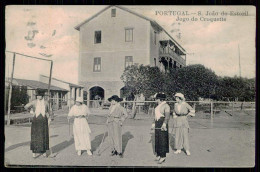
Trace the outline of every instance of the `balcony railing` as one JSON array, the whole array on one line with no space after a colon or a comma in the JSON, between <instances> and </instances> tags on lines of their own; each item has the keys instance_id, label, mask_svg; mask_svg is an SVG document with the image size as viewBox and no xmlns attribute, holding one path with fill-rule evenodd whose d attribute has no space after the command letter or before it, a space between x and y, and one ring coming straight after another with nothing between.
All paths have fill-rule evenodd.
<instances>
[{"instance_id":1,"label":"balcony railing","mask_svg":"<svg viewBox=\"0 0 260 172\"><path fill-rule=\"evenodd\" d=\"M185 59L176 53L171 49L167 46L167 47L162 48L161 46L159 49L159 55L166 55L170 56L177 61L183 65L186 64L185 61Z\"/></svg>"}]
</instances>

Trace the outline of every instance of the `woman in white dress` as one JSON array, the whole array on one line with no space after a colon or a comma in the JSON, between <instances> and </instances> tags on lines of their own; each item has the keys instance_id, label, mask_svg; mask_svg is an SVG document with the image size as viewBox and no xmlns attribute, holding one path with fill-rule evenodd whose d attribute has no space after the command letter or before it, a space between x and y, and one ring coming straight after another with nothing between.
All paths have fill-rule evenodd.
<instances>
[{"instance_id":1,"label":"woman in white dress","mask_svg":"<svg viewBox=\"0 0 260 172\"><path fill-rule=\"evenodd\" d=\"M175 103L174 108L173 116L174 120L175 138L175 147L177 150L173 153L177 154L181 153L181 149L184 148L188 157L191 153L190 154L189 139L188 134L189 130L189 126L187 117L190 116L195 116L195 110L187 103L185 101L184 95L181 93L176 93L174 97L175 97L177 103Z\"/></svg>"},{"instance_id":2,"label":"woman in white dress","mask_svg":"<svg viewBox=\"0 0 260 172\"><path fill-rule=\"evenodd\" d=\"M90 155L92 155L91 150L91 142L90 135L91 131L88 124L86 117L90 114L90 111L88 107L84 104L83 103L83 98L81 97L77 97L76 102L76 104L71 108L69 113L68 115L68 119L73 118L74 118L73 131L74 134L75 148L78 153L79 157L81 155L81 151L83 150L87 150L87 154Z\"/></svg>"}]
</instances>

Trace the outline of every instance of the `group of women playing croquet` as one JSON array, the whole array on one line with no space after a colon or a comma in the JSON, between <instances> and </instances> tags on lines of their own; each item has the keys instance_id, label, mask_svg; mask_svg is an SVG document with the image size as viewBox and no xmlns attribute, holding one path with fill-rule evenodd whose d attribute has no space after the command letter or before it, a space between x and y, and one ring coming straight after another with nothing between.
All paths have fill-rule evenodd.
<instances>
[{"instance_id":1,"label":"group of women playing croquet","mask_svg":"<svg viewBox=\"0 0 260 172\"><path fill-rule=\"evenodd\" d=\"M30 147L33 153L33 157L36 157L36 154L43 154L43 156L47 157L46 152L49 148L49 138L48 117L49 119L48 110L48 104L46 100L44 100L44 92L38 91L36 95L37 99L29 103L24 107L27 109L32 108L34 116L32 121L31 130L31 143ZM166 159L166 153L169 153L169 135L168 128L170 117L170 107L166 101L166 95L163 93L157 93L154 97L158 104L155 110L155 114L151 129L155 130L154 134L155 140L155 152L156 156L155 160L158 161L158 164L162 164ZM176 100L173 111L173 130L175 134L175 154L179 154L183 148L188 156L190 155L189 139L188 135L189 131L189 126L187 118L189 116L195 116L195 110L187 103L185 101L184 95L180 93L176 93L174 96ZM91 130L88 123L88 117L90 114L90 110L83 102L82 98L78 97L74 106L70 110L67 119L74 118L73 130L75 146L78 155L80 156L83 150L86 150L88 155L92 155L91 148L91 137L90 139ZM118 156L123 159L122 144L122 126L128 115L126 109L119 104L123 99L118 97L117 95L114 95L107 100L111 103L107 117L106 124L108 129L108 133L111 149L111 156Z\"/></svg>"}]
</instances>

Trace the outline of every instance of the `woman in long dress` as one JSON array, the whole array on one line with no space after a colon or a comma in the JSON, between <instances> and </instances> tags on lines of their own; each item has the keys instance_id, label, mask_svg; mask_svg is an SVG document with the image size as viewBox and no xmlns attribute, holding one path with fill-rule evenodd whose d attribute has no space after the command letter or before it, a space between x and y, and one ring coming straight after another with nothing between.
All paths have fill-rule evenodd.
<instances>
[{"instance_id":1,"label":"woman in long dress","mask_svg":"<svg viewBox=\"0 0 260 172\"><path fill-rule=\"evenodd\" d=\"M184 148L188 157L191 153L190 152L189 139L188 134L189 130L189 126L187 118L189 116L195 116L195 110L187 103L185 101L184 95L180 93L176 93L175 96L176 102L174 106L173 116L174 120L175 138L175 147L177 150L173 153L177 154L181 153L181 149Z\"/></svg>"},{"instance_id":2,"label":"woman in long dress","mask_svg":"<svg viewBox=\"0 0 260 172\"><path fill-rule=\"evenodd\" d=\"M109 109L109 112L107 121L108 129L108 133L110 140L111 148L112 146L111 152L111 156L118 155L119 155L120 158L123 158L122 147L122 136L121 131L122 133L122 127L123 123L127 117L128 115L126 109L120 105L120 103L123 99L118 97L117 95L114 95L107 100L111 102L111 105Z\"/></svg>"},{"instance_id":3,"label":"woman in long dress","mask_svg":"<svg viewBox=\"0 0 260 172\"><path fill-rule=\"evenodd\" d=\"M90 155L92 155L91 148L91 144L90 135L91 131L88 124L86 117L90 114L90 111L88 107L84 104L83 103L83 98L81 97L77 97L76 102L76 103L70 110L68 115L68 119L73 118L74 118L73 131L74 134L75 148L79 156L81 155L81 151L83 150L87 150L87 154Z\"/></svg>"},{"instance_id":4,"label":"woman in long dress","mask_svg":"<svg viewBox=\"0 0 260 172\"><path fill-rule=\"evenodd\" d=\"M155 147L156 159L154 160L157 160L159 164L165 162L166 158L166 153L169 153L169 144L168 127L168 123L170 116L170 108L168 104L166 103L165 98L166 100L166 95L163 93L159 93L157 94L156 94L155 98L158 103L158 105L155 109L155 119L153 124L152 125L152 129L155 129Z\"/></svg>"},{"instance_id":5,"label":"woman in long dress","mask_svg":"<svg viewBox=\"0 0 260 172\"><path fill-rule=\"evenodd\" d=\"M46 152L46 150L49 150L49 136L48 121L50 120L49 115L49 109L48 102L44 100L45 91L43 90L38 89L37 91L36 89L36 99L31 102L27 104L23 107L27 110L27 109L32 108L31 112L33 115L32 123L31 128L31 136L30 149L33 153L33 157L35 158L37 154L43 154L44 157L47 157Z\"/></svg>"}]
</instances>

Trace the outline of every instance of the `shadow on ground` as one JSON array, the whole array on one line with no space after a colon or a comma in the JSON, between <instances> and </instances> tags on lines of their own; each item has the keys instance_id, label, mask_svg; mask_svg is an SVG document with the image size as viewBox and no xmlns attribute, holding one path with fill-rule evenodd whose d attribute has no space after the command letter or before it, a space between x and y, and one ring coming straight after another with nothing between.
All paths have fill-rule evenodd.
<instances>
[{"instance_id":1,"label":"shadow on ground","mask_svg":"<svg viewBox=\"0 0 260 172\"><path fill-rule=\"evenodd\" d=\"M108 136L108 132L105 133L101 134L96 136L91 142L92 149L91 149L93 152L97 150L97 149L101 149L103 148L100 148L104 146L100 144L102 144L102 139L103 141L104 142ZM129 131L127 132L122 135L122 153L124 153L126 147L129 140L135 137L133 136Z\"/></svg>"},{"instance_id":2,"label":"shadow on ground","mask_svg":"<svg viewBox=\"0 0 260 172\"><path fill-rule=\"evenodd\" d=\"M67 140L60 143L56 145L51 148L52 149L52 153L58 153L63 150L69 146L74 143L74 138L71 138L68 142Z\"/></svg>"},{"instance_id":3,"label":"shadow on ground","mask_svg":"<svg viewBox=\"0 0 260 172\"><path fill-rule=\"evenodd\" d=\"M5 152L7 152L15 149L22 146L30 145L30 141L26 141L28 142L17 143L19 144L12 145L5 149ZM50 138L56 137L59 135L54 135L49 137L52 137Z\"/></svg>"},{"instance_id":4,"label":"shadow on ground","mask_svg":"<svg viewBox=\"0 0 260 172\"><path fill-rule=\"evenodd\" d=\"M95 137L91 142L91 146L92 148L91 149L93 152L97 150L97 148L99 148L101 146L102 140L103 139L103 143L108 135L108 132L105 133L103 133L99 135L95 136ZM104 139L102 138L104 137Z\"/></svg>"},{"instance_id":5,"label":"shadow on ground","mask_svg":"<svg viewBox=\"0 0 260 172\"><path fill-rule=\"evenodd\" d=\"M135 137L128 131L129 132L124 133L122 136L122 153L124 153L126 147L129 140Z\"/></svg>"},{"instance_id":6,"label":"shadow on ground","mask_svg":"<svg viewBox=\"0 0 260 172\"><path fill-rule=\"evenodd\" d=\"M154 155L155 153L155 133L150 133L151 135L150 141L147 143L151 143L152 148L153 152Z\"/></svg>"}]
</instances>

